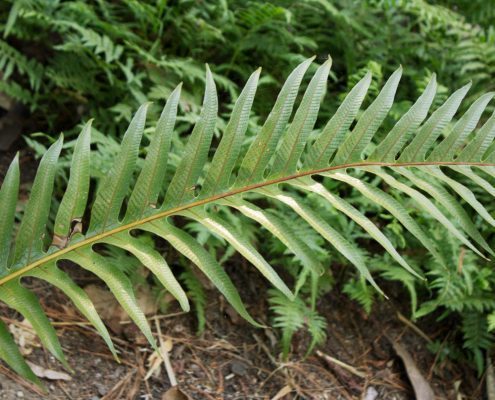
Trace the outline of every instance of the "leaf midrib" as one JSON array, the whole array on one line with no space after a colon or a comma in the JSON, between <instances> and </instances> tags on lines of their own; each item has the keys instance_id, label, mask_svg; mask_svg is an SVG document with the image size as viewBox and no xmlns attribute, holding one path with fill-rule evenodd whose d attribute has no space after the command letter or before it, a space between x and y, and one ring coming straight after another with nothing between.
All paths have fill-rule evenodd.
<instances>
[{"instance_id":1,"label":"leaf midrib","mask_svg":"<svg viewBox=\"0 0 495 400\"><path fill-rule=\"evenodd\" d=\"M33 269L56 259L79 248L93 244L105 238L127 230L133 229L150 222L161 219L180 212L186 210L213 202L220 199L251 191L260 188L282 183L306 176L318 174L340 169L377 166L380 167L411 167L434 166L448 166L455 165L460 166L495 167L495 163L473 162L458 162L454 161L446 162L437 162L435 161L395 163L387 162L368 162L365 161L357 163L351 163L304 171L294 174L248 185L225 192L166 210L155 214L117 227L97 234L52 253L25 266L0 279L0 286L20 276Z\"/></svg>"}]
</instances>

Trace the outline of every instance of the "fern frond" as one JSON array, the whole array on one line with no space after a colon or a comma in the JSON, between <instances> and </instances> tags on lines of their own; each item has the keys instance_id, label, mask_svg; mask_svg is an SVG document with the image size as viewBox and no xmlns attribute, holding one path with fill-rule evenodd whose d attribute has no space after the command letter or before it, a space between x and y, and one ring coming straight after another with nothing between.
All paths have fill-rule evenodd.
<instances>
[{"instance_id":1,"label":"fern frond","mask_svg":"<svg viewBox=\"0 0 495 400\"><path fill-rule=\"evenodd\" d=\"M331 64L329 59L316 70L289 124L301 82L313 59L301 63L287 79L265 123L245 153L242 147L260 72L254 71L237 100L224 133L210 161L209 156L217 117L218 105L214 75L206 68L206 89L201 113L180 156L170 151L180 94L180 85L172 92L158 121L143 161L139 154L149 104L142 105L133 118L111 167L100 180L93 201L90 196L91 158L90 142L91 124L86 124L75 145L69 180L56 214L53 231L47 230L52 199L53 185L63 138L58 140L44 153L16 238L12 241L19 176L18 160L14 159L0 191L0 299L29 320L47 348L66 366L57 337L33 294L21 285L21 278L30 275L44 279L65 292L111 346L108 334L90 302L70 278L57 267L61 261L68 260L92 272L103 280L152 345L156 346L150 327L138 306L128 276L120 270L105 248L121 248L137 258L177 300L184 310L189 310L187 294L163 257L150 242L137 239L142 232L160 237L199 268L213 283L237 312L254 325L260 326L250 315L233 283L218 261L187 230L188 221L193 221L232 246L262 274L289 302L294 300L293 291L258 250L242 226L237 226L214 206L236 210L278 238L313 277L321 274L323 267L306 242L297 235L298 220L285 220L269 209L286 207L303 220L361 273L363 279L380 291L357 245L324 219L305 197L309 192L322 198L334 211L364 230L412 277L421 277L422 273L409 265L391 241L369 216L338 193L329 189L331 182L339 181L359 191L373 206L388 211L441 265L446 263L442 253L423 228L410 214L401 197L388 194L389 188L414 201L443 228L486 259L494 253L459 199L468 204L484 223L494 224L494 218L468 186L454 179L459 170L472 183L493 194L494 188L479 172L495 176L494 119L489 118L479 130L474 129L493 94L482 97L446 132L470 86L460 88L428 117L437 87L434 75L420 97L390 131L380 133L381 143L372 143L392 107L403 69L395 70L366 110L359 112L371 82L371 74L367 73L346 96L339 108L322 130L315 127ZM0 356L25 377L33 379L12 351L8 354L0 351ZM321 339L322 324L316 317L313 332L316 341ZM381 187L369 185L364 173L375 175ZM0 331L1 340L12 350L12 339ZM295 318L289 331L297 330L302 322Z\"/></svg>"},{"instance_id":2,"label":"fern frond","mask_svg":"<svg viewBox=\"0 0 495 400\"><path fill-rule=\"evenodd\" d=\"M291 301L286 298L283 293L273 289L269 289L269 298L270 308L274 315L274 327L281 329L282 334L281 343L283 358L287 358L290 348L291 339L297 331L305 327L308 329L312 339L308 349L308 354L313 349L315 345L322 343L326 337L326 320L314 310L310 309L300 297L297 297Z\"/></svg>"},{"instance_id":3,"label":"fern frond","mask_svg":"<svg viewBox=\"0 0 495 400\"><path fill-rule=\"evenodd\" d=\"M369 285L367 285L366 281L362 279L352 279L347 282L344 287L343 290L350 298L358 302L363 308L367 314L370 314L372 307L374 303L374 293L371 289Z\"/></svg>"},{"instance_id":4,"label":"fern frond","mask_svg":"<svg viewBox=\"0 0 495 400\"><path fill-rule=\"evenodd\" d=\"M471 313L463 315L463 320L462 329L464 337L464 347L469 350L473 354L479 377L483 373L485 362L484 351L488 351L493 345L493 335L489 332L486 318L478 314Z\"/></svg>"},{"instance_id":5,"label":"fern frond","mask_svg":"<svg viewBox=\"0 0 495 400\"><path fill-rule=\"evenodd\" d=\"M206 296L202 285L199 279L195 275L190 268L186 268L181 274L180 278L184 283L187 288L187 293L189 297L192 301L194 305L198 325L197 332L199 335L205 330L206 320L205 308L206 306Z\"/></svg>"},{"instance_id":6,"label":"fern frond","mask_svg":"<svg viewBox=\"0 0 495 400\"><path fill-rule=\"evenodd\" d=\"M28 79L31 88L36 92L39 88L43 77L44 69L43 65L34 59L29 59L20 52L3 40L0 40L0 70L2 73L2 79L7 81L14 72L17 72L21 75L26 75Z\"/></svg>"}]
</instances>

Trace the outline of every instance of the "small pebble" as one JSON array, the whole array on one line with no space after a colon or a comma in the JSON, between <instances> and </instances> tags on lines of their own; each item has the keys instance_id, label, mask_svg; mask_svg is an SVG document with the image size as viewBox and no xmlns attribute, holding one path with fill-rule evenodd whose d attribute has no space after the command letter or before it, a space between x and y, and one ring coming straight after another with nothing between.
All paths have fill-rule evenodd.
<instances>
[{"instance_id":1,"label":"small pebble","mask_svg":"<svg viewBox=\"0 0 495 400\"><path fill-rule=\"evenodd\" d=\"M237 361L233 361L230 368L232 373L237 374L235 375L241 376L245 375L247 369L244 363Z\"/></svg>"},{"instance_id":2,"label":"small pebble","mask_svg":"<svg viewBox=\"0 0 495 400\"><path fill-rule=\"evenodd\" d=\"M99 395L104 396L107 392L107 388L103 385L98 383L95 385L98 391Z\"/></svg>"},{"instance_id":3,"label":"small pebble","mask_svg":"<svg viewBox=\"0 0 495 400\"><path fill-rule=\"evenodd\" d=\"M18 398L22 398L24 397L24 393L22 391L18 391L16 394L16 395Z\"/></svg>"},{"instance_id":4,"label":"small pebble","mask_svg":"<svg viewBox=\"0 0 495 400\"><path fill-rule=\"evenodd\" d=\"M365 400L375 400L378 396L379 393L377 391L374 387L370 386L371 387L368 387L366 391Z\"/></svg>"}]
</instances>

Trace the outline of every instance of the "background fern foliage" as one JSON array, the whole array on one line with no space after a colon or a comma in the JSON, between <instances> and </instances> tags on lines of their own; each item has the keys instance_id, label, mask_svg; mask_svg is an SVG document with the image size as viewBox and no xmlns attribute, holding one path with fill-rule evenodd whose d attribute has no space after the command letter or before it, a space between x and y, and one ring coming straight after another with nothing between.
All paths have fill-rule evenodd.
<instances>
[{"instance_id":1,"label":"background fern foliage","mask_svg":"<svg viewBox=\"0 0 495 400\"><path fill-rule=\"evenodd\" d=\"M363 279L381 293L361 248L312 204L311 195L318 198L339 217L354 224L353 230L363 230L381 246L393 265L413 281L425 279L423 271L403 256L396 245L370 218L332 187L337 182L360 193L360 197L394 218L442 268L448 269L450 261L443 247L409 211L405 202L412 202L429 217L444 236L453 236L481 259L489 259L494 253L478 226L495 226L495 219L475 193L457 177L463 176L480 190L494 196L495 160L495 114L477 129L477 125L494 93L480 96L451 124L472 84L459 88L437 107L433 107L438 84L433 74L423 93L390 129L383 124L389 114L403 71L401 67L394 71L366 107L362 107L373 77L368 71L344 97L336 112L320 126L317 122L332 62L330 58L316 69L299 102L295 102L304 77L314 58L302 62L290 73L262 127L247 148L243 146L261 70L253 71L238 98L216 149L211 148L219 106L214 76L207 66L202 111L179 155L172 144L182 84L173 89L155 125L143 160L140 152L149 103L143 104L133 116L111 167L92 190L91 120L85 125L75 143L67 185L61 201L52 201L57 165L63 146L62 136L47 150L41 161L15 238L13 238L20 174L17 156L12 162L0 190L0 300L29 320L45 347L69 370L54 330L34 294L22 286L21 277L32 276L46 281L62 290L95 327L118 358L107 331L89 298L58 265L64 260L74 263L100 277L154 348L156 344L143 312L139 309L130 281L105 249L120 247L137 258L178 302L184 311L191 309L186 292L160 252L146 236L160 237L193 263L216 286L235 310L254 326L262 325L253 319L232 282L216 258L184 228L190 220L227 242L269 281L274 288L271 296L277 324L285 328L283 342L286 354L292 334L304 324L299 315L307 307L314 315L306 322L314 338L311 347L324 338L324 322L314 312L319 280L327 269L302 233L306 226L357 269ZM255 247L245 231L231 222L230 214L251 220L277 238L302 266L293 285L284 281L278 272ZM37 381L18 351L3 322L0 326L0 357L25 378ZM294 298L309 282L310 304ZM48 227L52 203L56 209L53 224ZM472 207L477 220L473 221L463 205ZM298 215L298 224L278 210ZM186 275L182 279L191 290L194 280ZM380 185L369 184L369 177L380 180ZM168 161L176 158L171 174Z\"/></svg>"},{"instance_id":2,"label":"background fern foliage","mask_svg":"<svg viewBox=\"0 0 495 400\"><path fill-rule=\"evenodd\" d=\"M266 93L254 106L257 114L265 118L278 90L291 70L307 56L318 54L320 63L331 53L335 63L328 89L334 94L322 107L322 116L330 117L338 105L338 95L355 84L357 72L373 64L376 72L372 88L376 89L397 64L407 65L400 98L393 108L401 112L410 105L408 101L422 91L433 71L437 73L441 81L438 102L462 80L472 79L474 87L468 96L474 97L493 88L492 76L495 70L494 32L489 24L492 7L485 1L366 0L362 1L337 0L205 1L126 0L117 2L105 0L5 0L0 5L0 30L4 34L0 41L0 90L30 111L32 117L25 125L24 133L38 131L75 133L81 118L98 118L100 131L115 135L124 130L138 106L149 99L162 101L168 97L179 80L185 82L181 104L199 112L204 84L203 63L208 62L216 73L215 78L222 96L237 97L252 71L260 65L269 66L260 82ZM180 119L178 129L187 130L194 121L186 115ZM220 107L219 126L228 120L228 109ZM454 4L472 18L447 8Z\"/></svg>"}]
</instances>

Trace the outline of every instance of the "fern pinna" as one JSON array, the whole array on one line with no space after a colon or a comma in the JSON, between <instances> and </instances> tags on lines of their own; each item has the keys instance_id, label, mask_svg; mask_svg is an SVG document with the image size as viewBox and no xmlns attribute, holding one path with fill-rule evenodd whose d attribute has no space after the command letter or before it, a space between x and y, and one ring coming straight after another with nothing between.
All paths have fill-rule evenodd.
<instances>
[{"instance_id":1,"label":"fern pinna","mask_svg":"<svg viewBox=\"0 0 495 400\"><path fill-rule=\"evenodd\" d=\"M327 189L328 180L338 180L355 188L365 197L387 210L440 262L444 261L434 242L406 209L401 198L362 180L362 171L376 176L387 186L413 201L465 245L482 257L489 257L493 252L459 201L459 197L472 207L484 222L495 226L495 221L469 188L454 179L446 167L464 175L493 196L495 191L490 181L495 175L495 115L488 119L480 129L473 133L493 93L482 95L454 125L450 124L470 84L458 90L427 118L437 87L434 75L420 97L379 143L373 145L373 139L392 106L403 68L393 73L368 108L357 117L371 81L371 73L366 74L349 93L329 122L312 136L331 65L330 58L318 68L310 82L290 124L290 118L301 82L313 59L300 63L287 79L265 123L244 155L241 151L261 70L254 71L237 100L229 122L211 161L208 157L218 109L216 89L210 70L206 69L206 87L202 112L189 138L175 173L165 189L167 162L179 101L181 84L170 96L158 121L139 174L129 197L128 192L138 157L148 104L144 104L136 113L122 141L121 150L108 174L101 180L93 201L89 205L91 121L85 125L75 145L69 180L54 221L51 246L43 247L58 157L62 149L62 138L56 141L42 158L15 240L11 243L19 185L19 162L16 156L7 172L0 193L0 299L30 322L46 348L69 369L54 330L34 294L21 285L20 278L30 276L45 280L63 291L94 326L117 357L108 333L89 298L56 263L67 259L101 278L152 345L156 346L150 327L138 306L129 280L110 257L101 253L100 246L115 246L129 252L154 274L185 310L189 310L188 297L162 255L148 243L139 240L139 232L147 232L162 238L199 268L213 283L240 315L254 325L260 326L249 314L232 282L215 258L182 228L174 225L174 215L194 220L229 243L264 275L270 283L290 300L295 294L239 229L220 216L213 205L234 209L263 226L283 243L304 265L310 276L320 274L323 267L304 241L298 237L297 223L286 221L268 210L272 202L279 202L293 210L350 262L379 291L359 248L321 218L304 199L303 193L314 192L362 228L386 250L401 267L420 278L422 273L412 268L377 226L365 215L343 198ZM38 381L21 356L4 323L0 321L0 357L16 371L32 381Z\"/></svg>"}]
</instances>

